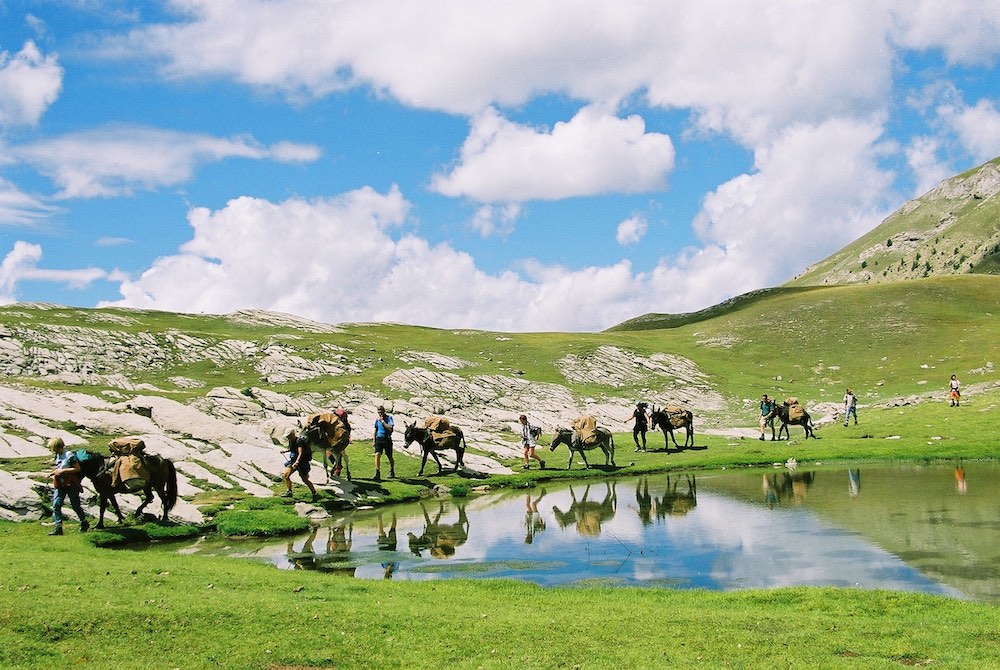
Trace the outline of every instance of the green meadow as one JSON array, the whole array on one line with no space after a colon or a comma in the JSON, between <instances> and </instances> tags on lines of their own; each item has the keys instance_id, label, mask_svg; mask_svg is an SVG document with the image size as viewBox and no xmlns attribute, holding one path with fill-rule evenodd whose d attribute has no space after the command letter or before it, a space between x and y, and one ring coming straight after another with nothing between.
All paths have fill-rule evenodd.
<instances>
[{"instance_id":1,"label":"green meadow","mask_svg":"<svg viewBox=\"0 0 1000 670\"><path fill-rule=\"evenodd\" d=\"M660 668L664 667L799 668L1000 668L1000 611L993 605L909 593L807 588L722 593L594 586L546 589L514 581L356 581L316 572L287 572L241 560L100 548L72 529L62 538L49 538L41 524L0 523L0 668ZM617 468L566 466L566 448L544 453L548 467L503 477L418 476L419 461L399 456L396 480L373 483L369 443L361 439L351 447L354 476L372 505L410 499L437 483L462 496L478 485L530 488L553 479L760 466L786 462L996 460L999 455L1000 388L994 366L1000 332L1000 277L968 275L873 285L768 290L691 315L648 315L602 333L504 333L432 329L390 324L346 325L337 333L315 333L213 317L120 310L0 307L0 326L31 326L40 334L60 325L103 329L121 341L149 336L163 348L162 364L130 373L182 400L201 396L205 389L169 388L177 375L247 390L265 385L249 361L190 360L174 354L167 332L182 332L209 345L229 339L282 343L303 358L325 358L342 351L358 368L350 374L267 386L288 395L336 392L353 387L392 395L381 381L394 370L410 366L406 352L427 351L471 362L453 375L510 375L566 386L580 397L645 399L660 403L671 402L670 386L647 378L616 385L567 381L556 362L570 353L585 359L607 344L644 356L665 353L690 359L725 403L718 411L696 413L696 449L662 451L663 434L649 434L651 452L633 453L630 433L616 432ZM755 427L756 399L763 393L798 396L809 405L839 402L847 385L858 392L860 426L827 425L810 441L793 425L790 441L768 442L700 432L705 428ZM202 532L224 532L237 542L260 522L281 530L288 516L284 503L259 503L213 491L196 502L219 512L217 526ZM955 372L967 390L961 408L950 408L944 398L948 377ZM8 382L97 394L101 389L23 377ZM0 468L23 470L44 467L30 458L0 462Z\"/></svg>"},{"instance_id":2,"label":"green meadow","mask_svg":"<svg viewBox=\"0 0 1000 670\"><path fill-rule=\"evenodd\" d=\"M995 606L921 594L843 589L796 588L722 593L586 586L548 589L513 581L400 582L356 580L312 571L290 572L251 562L225 558L100 549L88 542L89 536L71 531L62 538L48 538L39 524L0 524L0 668L92 667L97 668L558 668L681 667L896 668L900 667L985 668L1000 666L1000 610ZM621 453L619 473L741 467L796 458L800 463L850 461L972 460L997 458L996 433L1000 392L991 390L969 396L960 409L938 402L861 412L859 427L828 426L818 431L819 439L804 441L793 426L793 440L776 443L718 437L698 441L709 448L673 452ZM587 471L534 470L489 481L492 485L530 487L554 478L604 475L604 467ZM420 486L415 461L401 458L402 480L381 483L387 494L405 497ZM455 487L470 481L452 474L430 479ZM273 515L282 503L255 505Z\"/></svg>"}]
</instances>

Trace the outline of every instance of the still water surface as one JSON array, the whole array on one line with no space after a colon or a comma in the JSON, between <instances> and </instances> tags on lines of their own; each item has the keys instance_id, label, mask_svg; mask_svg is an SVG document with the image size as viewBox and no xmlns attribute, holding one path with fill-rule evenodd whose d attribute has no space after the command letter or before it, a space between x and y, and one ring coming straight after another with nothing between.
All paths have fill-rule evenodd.
<instances>
[{"instance_id":1,"label":"still water surface","mask_svg":"<svg viewBox=\"0 0 1000 670\"><path fill-rule=\"evenodd\" d=\"M545 485L526 492L507 492L344 513L306 535L278 540L205 540L181 549L186 554L221 554L267 561L282 569L312 569L372 579L517 578L548 586L588 583L724 590L802 585L874 588L932 593L987 602L1000 602L1000 464L978 463L918 466L859 465L834 469L825 467L662 475L585 483Z\"/></svg>"}]
</instances>

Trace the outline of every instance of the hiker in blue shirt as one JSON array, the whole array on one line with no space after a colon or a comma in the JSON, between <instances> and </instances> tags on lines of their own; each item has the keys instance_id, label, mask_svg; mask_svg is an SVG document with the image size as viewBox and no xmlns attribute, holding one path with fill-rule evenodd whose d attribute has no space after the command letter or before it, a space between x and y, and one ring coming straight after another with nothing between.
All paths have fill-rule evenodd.
<instances>
[{"instance_id":1,"label":"hiker in blue shirt","mask_svg":"<svg viewBox=\"0 0 1000 670\"><path fill-rule=\"evenodd\" d=\"M86 532L90 527L80 501L81 483L81 471L80 464L73 451L65 449L64 441L58 437L50 439L47 446L54 456L54 467L51 473L53 489L52 500L53 530L48 534L56 536L63 535L63 520L62 507L64 500L68 497L72 507L80 520L80 532Z\"/></svg>"},{"instance_id":2,"label":"hiker in blue shirt","mask_svg":"<svg viewBox=\"0 0 1000 670\"><path fill-rule=\"evenodd\" d=\"M374 435L373 439L375 464L375 481L381 481L380 466L383 452L388 459L390 468L389 477L395 478L392 435L394 428L394 422L392 416L388 414L383 406L378 406L377 411L378 415L374 424Z\"/></svg>"}]
</instances>

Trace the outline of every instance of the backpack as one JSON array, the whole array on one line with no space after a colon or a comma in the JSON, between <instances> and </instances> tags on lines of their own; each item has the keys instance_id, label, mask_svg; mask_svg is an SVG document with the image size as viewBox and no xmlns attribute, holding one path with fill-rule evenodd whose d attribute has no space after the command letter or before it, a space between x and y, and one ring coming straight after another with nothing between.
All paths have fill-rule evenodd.
<instances>
[{"instance_id":1,"label":"backpack","mask_svg":"<svg viewBox=\"0 0 1000 670\"><path fill-rule=\"evenodd\" d=\"M535 426L529 426L529 433L533 438L537 439L541 436L542 432L541 427Z\"/></svg>"},{"instance_id":2,"label":"backpack","mask_svg":"<svg viewBox=\"0 0 1000 670\"><path fill-rule=\"evenodd\" d=\"M104 456L96 452L90 451L86 449L78 449L73 453L83 469L93 461L99 461L103 462Z\"/></svg>"}]
</instances>

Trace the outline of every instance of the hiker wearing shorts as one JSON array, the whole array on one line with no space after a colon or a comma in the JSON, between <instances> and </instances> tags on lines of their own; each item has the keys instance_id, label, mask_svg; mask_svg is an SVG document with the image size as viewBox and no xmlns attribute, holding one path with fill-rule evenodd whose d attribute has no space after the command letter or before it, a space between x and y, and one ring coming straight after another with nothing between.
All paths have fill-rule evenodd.
<instances>
[{"instance_id":1,"label":"hiker wearing shorts","mask_svg":"<svg viewBox=\"0 0 1000 670\"><path fill-rule=\"evenodd\" d=\"M951 406L956 407L960 405L960 383L955 374L952 374L949 383L949 397Z\"/></svg>"},{"instance_id":2,"label":"hiker wearing shorts","mask_svg":"<svg viewBox=\"0 0 1000 670\"><path fill-rule=\"evenodd\" d=\"M395 478L392 435L394 428L394 422L392 416L387 414L384 406L378 406L377 411L378 415L375 421L373 443L374 447L375 481L381 481L380 468L382 454L388 458L390 468L389 477Z\"/></svg>"},{"instance_id":3,"label":"hiker wearing shorts","mask_svg":"<svg viewBox=\"0 0 1000 670\"><path fill-rule=\"evenodd\" d=\"M521 442L523 450L524 468L525 470L529 469L531 457L538 460L541 469L545 469L545 462L536 452L536 429L530 425L526 415L519 415L519 422L521 425Z\"/></svg>"},{"instance_id":4,"label":"hiker wearing shorts","mask_svg":"<svg viewBox=\"0 0 1000 670\"><path fill-rule=\"evenodd\" d=\"M759 405L760 409L759 425L760 433L760 441L765 441L765 428L770 426L772 434L771 441L776 441L774 424L775 418L773 414L777 406L776 401L764 394Z\"/></svg>"},{"instance_id":5,"label":"hiker wearing shorts","mask_svg":"<svg viewBox=\"0 0 1000 670\"><path fill-rule=\"evenodd\" d=\"M311 467L312 452L307 440L299 437L294 429L289 429L285 434L287 445L286 458L282 475L287 490L281 497L293 497L292 491L291 474L297 471L302 481L311 491L313 502L318 498L318 493L309 478Z\"/></svg>"}]
</instances>

